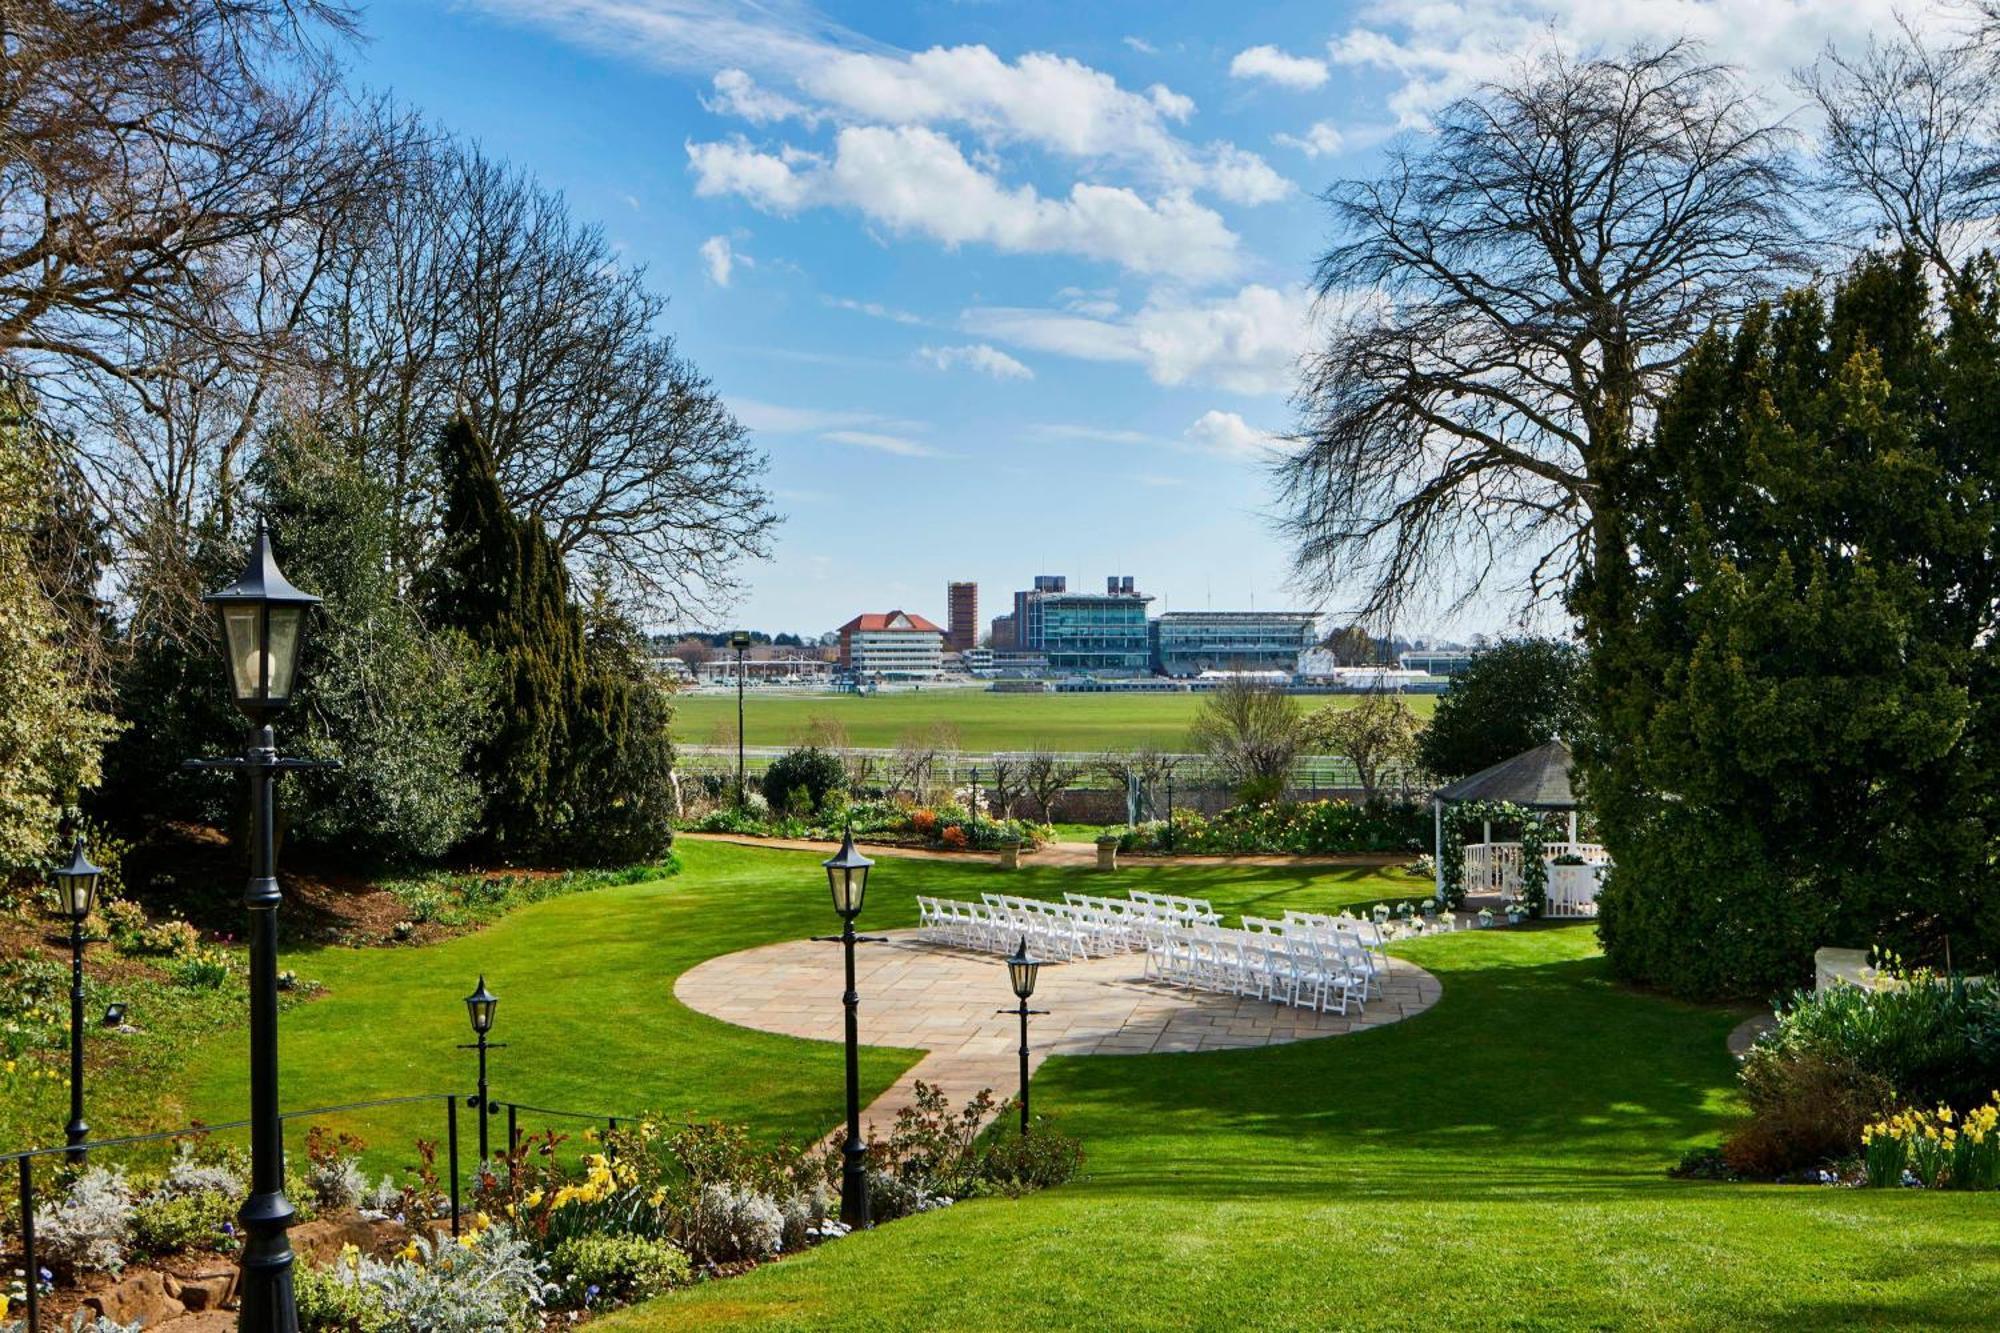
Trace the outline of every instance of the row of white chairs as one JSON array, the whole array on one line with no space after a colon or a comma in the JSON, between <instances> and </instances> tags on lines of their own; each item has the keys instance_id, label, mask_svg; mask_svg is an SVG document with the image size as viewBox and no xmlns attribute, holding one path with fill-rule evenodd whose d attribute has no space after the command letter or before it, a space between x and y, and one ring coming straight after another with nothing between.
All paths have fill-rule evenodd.
<instances>
[{"instance_id":1,"label":"row of white chairs","mask_svg":"<svg viewBox=\"0 0 2000 1333\"><path fill-rule=\"evenodd\" d=\"M977 903L918 895L919 932L926 939L979 951L1010 952L1024 940L1036 955L1056 962L1144 949L1173 928L1212 923L1221 918L1205 900L1145 894L1145 899L1120 900L1068 893L1063 903L988 893Z\"/></svg>"},{"instance_id":2,"label":"row of white chairs","mask_svg":"<svg viewBox=\"0 0 2000 1333\"><path fill-rule=\"evenodd\" d=\"M1350 1004L1363 1010L1371 985L1380 994L1380 979L1368 951L1354 938L1341 932L1307 929L1257 930L1199 926L1172 931L1164 941L1148 949L1146 975L1161 982L1346 1015Z\"/></svg>"}]
</instances>

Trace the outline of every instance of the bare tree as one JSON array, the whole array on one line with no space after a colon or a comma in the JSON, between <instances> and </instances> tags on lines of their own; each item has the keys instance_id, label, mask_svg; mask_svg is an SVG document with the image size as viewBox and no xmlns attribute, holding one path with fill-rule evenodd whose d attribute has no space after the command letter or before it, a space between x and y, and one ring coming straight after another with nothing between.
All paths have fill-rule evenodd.
<instances>
[{"instance_id":1,"label":"bare tree","mask_svg":"<svg viewBox=\"0 0 2000 1333\"><path fill-rule=\"evenodd\" d=\"M1190 731L1190 741L1224 775L1244 800L1273 800L1282 794L1288 783L1300 743L1300 711L1294 699L1282 689L1237 677L1208 695Z\"/></svg>"},{"instance_id":2,"label":"bare tree","mask_svg":"<svg viewBox=\"0 0 2000 1333\"><path fill-rule=\"evenodd\" d=\"M903 734L890 761L890 782L894 789L906 792L919 801L929 801L949 782L956 767L961 748L957 729L948 723L938 722L921 729L914 729Z\"/></svg>"},{"instance_id":3,"label":"bare tree","mask_svg":"<svg viewBox=\"0 0 2000 1333\"><path fill-rule=\"evenodd\" d=\"M1020 761L996 754L990 769L990 780L987 785L993 804L1002 819L1014 818L1016 806L1024 793L1022 766Z\"/></svg>"},{"instance_id":4,"label":"bare tree","mask_svg":"<svg viewBox=\"0 0 2000 1333\"><path fill-rule=\"evenodd\" d=\"M1984 42L1934 44L1899 18L1896 32L1885 39L1871 37L1865 52L1849 58L1830 46L1816 65L1800 74L1800 83L1822 114L1823 131L1820 155L1828 194L1848 207L1866 237L1890 235L1949 280L1959 276L1964 262L1993 242L1992 219L2000 210L2000 132L1994 109L1993 57Z\"/></svg>"},{"instance_id":5,"label":"bare tree","mask_svg":"<svg viewBox=\"0 0 2000 1333\"><path fill-rule=\"evenodd\" d=\"M243 280L243 247L261 248L286 228L340 211L360 180L334 121L338 85L319 40L352 24L349 7L326 0L197 0L183 4L65 0L3 0L4 49L0 88L0 348L42 364L91 367L142 388L169 373L158 357L174 342L141 335L165 327L188 337L209 338L216 288Z\"/></svg>"},{"instance_id":6,"label":"bare tree","mask_svg":"<svg viewBox=\"0 0 2000 1333\"><path fill-rule=\"evenodd\" d=\"M1059 754L1038 746L1020 761L1020 781L1022 789L1035 800L1044 824L1052 822L1053 802L1083 774L1083 766Z\"/></svg>"},{"instance_id":7,"label":"bare tree","mask_svg":"<svg viewBox=\"0 0 2000 1333\"><path fill-rule=\"evenodd\" d=\"M1120 789L1136 793L1141 817L1159 804L1158 791L1177 770L1181 761L1179 756L1167 753L1152 745L1143 745L1130 750L1110 750L1096 757L1090 766Z\"/></svg>"},{"instance_id":8,"label":"bare tree","mask_svg":"<svg viewBox=\"0 0 2000 1333\"><path fill-rule=\"evenodd\" d=\"M1733 317L1798 268L1788 201L1797 185L1785 133L1767 123L1727 71L1678 44L1580 63L1550 53L1511 80L1444 108L1428 140L1393 151L1380 178L1339 183L1327 194L1342 234L1317 269L1321 304L1336 320L1329 344L1311 360L1301 391L1300 448L1274 464L1283 518L1302 575L1326 591L1363 584L1358 614L1390 613L1415 593L1451 584L1468 598L1500 573L1530 598L1545 595L1585 568L1623 569L1624 555L1609 491L1646 415L1702 330Z\"/></svg>"},{"instance_id":9,"label":"bare tree","mask_svg":"<svg viewBox=\"0 0 2000 1333\"><path fill-rule=\"evenodd\" d=\"M606 561L617 571L623 595L664 619L682 619L712 607L735 588L735 565L764 554L776 520L760 482L767 461L662 325L667 299L649 287L643 270L622 265L598 228L573 219L560 195L467 147L449 147L412 178L410 190L388 201L340 254L312 321L322 368L321 401L412 505L403 526L412 535L402 559L410 570L423 564L433 443L440 421L462 407L491 443L512 505L540 516L563 553L580 563Z\"/></svg>"}]
</instances>

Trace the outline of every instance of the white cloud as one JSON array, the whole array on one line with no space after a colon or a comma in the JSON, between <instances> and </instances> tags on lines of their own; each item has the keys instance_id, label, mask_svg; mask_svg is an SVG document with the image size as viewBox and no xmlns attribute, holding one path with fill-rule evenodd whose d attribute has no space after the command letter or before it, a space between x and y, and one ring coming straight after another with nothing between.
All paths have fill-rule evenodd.
<instances>
[{"instance_id":1,"label":"white cloud","mask_svg":"<svg viewBox=\"0 0 2000 1333\"><path fill-rule=\"evenodd\" d=\"M924 318L911 312L887 306L877 302L827 296L822 298L825 304L835 308L847 310L905 325L922 325L927 322Z\"/></svg>"},{"instance_id":2,"label":"white cloud","mask_svg":"<svg viewBox=\"0 0 2000 1333\"><path fill-rule=\"evenodd\" d=\"M1124 45L1138 53L1148 55L1158 55L1158 48L1144 38L1132 35L1127 35L1121 38Z\"/></svg>"},{"instance_id":3,"label":"white cloud","mask_svg":"<svg viewBox=\"0 0 2000 1333\"><path fill-rule=\"evenodd\" d=\"M1231 459L1266 457L1275 449L1277 439L1269 433L1250 426L1240 414L1212 409L1204 413L1185 430L1183 439L1200 451Z\"/></svg>"},{"instance_id":4,"label":"white cloud","mask_svg":"<svg viewBox=\"0 0 2000 1333\"><path fill-rule=\"evenodd\" d=\"M782 157L762 152L740 137L728 141L686 144L686 148L696 179L697 196L737 195L746 198L765 211L782 214L794 213L805 201L808 184Z\"/></svg>"},{"instance_id":5,"label":"white cloud","mask_svg":"<svg viewBox=\"0 0 2000 1333\"><path fill-rule=\"evenodd\" d=\"M699 253L705 265L709 279L718 287L730 287L734 267L739 264L746 268L754 267L754 262L750 257L736 254L727 235L714 235L703 242L699 249Z\"/></svg>"},{"instance_id":6,"label":"white cloud","mask_svg":"<svg viewBox=\"0 0 2000 1333\"><path fill-rule=\"evenodd\" d=\"M1160 83L1154 83L1146 90L1148 98L1162 115L1177 122L1184 122L1192 116L1196 108L1192 98L1177 92Z\"/></svg>"},{"instance_id":7,"label":"white cloud","mask_svg":"<svg viewBox=\"0 0 2000 1333\"><path fill-rule=\"evenodd\" d=\"M1277 144L1299 150L1312 158L1335 154L1341 151L1346 142L1340 130L1330 121L1321 120L1315 123L1301 137L1282 132L1274 135L1272 140Z\"/></svg>"},{"instance_id":8,"label":"white cloud","mask_svg":"<svg viewBox=\"0 0 2000 1333\"><path fill-rule=\"evenodd\" d=\"M687 145L698 196L734 194L767 211L784 214L812 205L849 207L893 233L924 235L949 247L976 242L1010 253L1067 253L1121 264L1135 271L1202 280L1227 276L1238 267L1237 238L1217 213L1176 191L1148 200L1129 188L1077 183L1066 198L1046 198L1029 185L1010 188L969 161L949 137L921 126L849 126L838 133L831 162L787 161L739 140Z\"/></svg>"},{"instance_id":9,"label":"white cloud","mask_svg":"<svg viewBox=\"0 0 2000 1333\"><path fill-rule=\"evenodd\" d=\"M793 99L758 85L749 72L731 67L716 73L712 81L714 96L702 98L702 105L712 113L736 117L760 126L795 118L809 125L816 124L820 117L812 109Z\"/></svg>"},{"instance_id":10,"label":"white cloud","mask_svg":"<svg viewBox=\"0 0 2000 1333\"><path fill-rule=\"evenodd\" d=\"M1591 54L1686 38L1699 42L1710 57L1739 67L1750 85L1787 107L1796 102L1788 90L1791 72L1830 43L1846 49L1858 48L1871 32L1886 31L1905 11L1920 31L1951 32L1963 13L1943 4L1916 9L1898 0L1663 0L1642 4L1606 4L1599 0L1380 0L1366 9L1367 17L1328 44L1334 63L1386 70L1401 80L1387 101L1399 124L1413 129L1427 126L1429 113L1487 81L1511 76L1525 56L1555 43L1567 51Z\"/></svg>"},{"instance_id":11,"label":"white cloud","mask_svg":"<svg viewBox=\"0 0 2000 1333\"><path fill-rule=\"evenodd\" d=\"M981 343L959 346L922 346L917 354L920 359L940 370L949 370L960 366L1001 379L1015 379L1028 380L1034 377L1031 369L1015 358L988 344Z\"/></svg>"},{"instance_id":12,"label":"white cloud","mask_svg":"<svg viewBox=\"0 0 2000 1333\"><path fill-rule=\"evenodd\" d=\"M1240 189L1239 149L1227 143L1198 146L1178 136L1172 127L1195 113L1192 99L1157 82L1143 91L1121 86L1114 76L1075 59L1048 52L1028 52L1008 61L980 43L903 52L833 24L800 0L762 0L754 5L712 0L470 0L487 11L537 25L564 41L712 79L707 108L761 127L793 119L810 128L826 118L841 123L962 129L989 148L1023 144L1094 167L1117 166L1136 172L1138 184L1155 190Z\"/></svg>"},{"instance_id":13,"label":"white cloud","mask_svg":"<svg viewBox=\"0 0 2000 1333\"><path fill-rule=\"evenodd\" d=\"M1230 201L1245 204L1260 204L1284 198L1293 191L1293 184L1274 170L1259 155L1224 145L1218 152L1211 169L1212 184L1217 193Z\"/></svg>"},{"instance_id":14,"label":"white cloud","mask_svg":"<svg viewBox=\"0 0 2000 1333\"><path fill-rule=\"evenodd\" d=\"M1231 61L1229 72L1233 78L1265 81L1288 89L1304 91L1317 88L1327 82L1329 74L1326 62L1317 58L1291 55L1272 45L1259 45L1240 51Z\"/></svg>"},{"instance_id":15,"label":"white cloud","mask_svg":"<svg viewBox=\"0 0 2000 1333\"><path fill-rule=\"evenodd\" d=\"M748 398L732 397L728 404L733 415L743 424L754 431L775 434L802 434L849 428L873 428L906 432L923 429L923 423L895 420L877 412L835 409L807 408L770 403Z\"/></svg>"},{"instance_id":16,"label":"white cloud","mask_svg":"<svg viewBox=\"0 0 2000 1333\"><path fill-rule=\"evenodd\" d=\"M836 442L903 457L933 458L942 456L937 450L922 442L898 435L868 430L842 429L825 432L824 438Z\"/></svg>"},{"instance_id":17,"label":"white cloud","mask_svg":"<svg viewBox=\"0 0 2000 1333\"><path fill-rule=\"evenodd\" d=\"M1121 319L1097 318L1060 310L985 306L964 311L960 321L971 333L1076 359L1140 365L1154 382L1169 386L1200 383L1242 393L1284 393L1294 388L1297 364L1312 334L1312 297L1303 287L1286 291L1253 283L1228 296L1204 300L1157 293L1144 307Z\"/></svg>"},{"instance_id":18,"label":"white cloud","mask_svg":"<svg viewBox=\"0 0 2000 1333\"><path fill-rule=\"evenodd\" d=\"M1036 434L1056 438L1104 443L1137 444L1157 443L1156 437L1129 428L1108 428L1075 423L1039 423L1031 428Z\"/></svg>"}]
</instances>

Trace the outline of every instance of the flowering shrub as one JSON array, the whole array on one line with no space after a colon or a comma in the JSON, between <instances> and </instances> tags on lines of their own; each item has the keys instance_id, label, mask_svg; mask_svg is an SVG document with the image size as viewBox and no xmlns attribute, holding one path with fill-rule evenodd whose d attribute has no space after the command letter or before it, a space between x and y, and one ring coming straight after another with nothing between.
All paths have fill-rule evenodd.
<instances>
[{"instance_id":1,"label":"flowering shrub","mask_svg":"<svg viewBox=\"0 0 2000 1333\"><path fill-rule=\"evenodd\" d=\"M197 947L170 964L169 971L175 984L188 989L217 989L226 984L233 972L233 963L228 953L221 948Z\"/></svg>"},{"instance_id":2,"label":"flowering shrub","mask_svg":"<svg viewBox=\"0 0 2000 1333\"><path fill-rule=\"evenodd\" d=\"M129 944L121 946L131 953L175 958L187 956L200 946L200 933L190 922L175 918L144 927L133 936Z\"/></svg>"},{"instance_id":3,"label":"flowering shrub","mask_svg":"<svg viewBox=\"0 0 2000 1333\"><path fill-rule=\"evenodd\" d=\"M1958 1117L1948 1105L1932 1111L1905 1110L1865 1127L1861 1135L1869 1185L1883 1188L1908 1182L1927 1188L1986 1190L2000 1188L2000 1090L1987 1102Z\"/></svg>"},{"instance_id":4,"label":"flowering shrub","mask_svg":"<svg viewBox=\"0 0 2000 1333\"><path fill-rule=\"evenodd\" d=\"M1175 811L1171 828L1163 821L1153 821L1125 831L1120 838L1121 850L1158 852L1335 854L1367 852L1417 851L1430 832L1422 809L1411 803L1381 803L1362 805L1336 800L1235 805L1208 820L1194 811Z\"/></svg>"},{"instance_id":5,"label":"flowering shrub","mask_svg":"<svg viewBox=\"0 0 2000 1333\"><path fill-rule=\"evenodd\" d=\"M700 817L691 825L696 831L766 837L838 840L849 827L855 834L913 839L924 845L954 850L994 850L1013 842L1032 850L1046 839L1044 827L1017 820L994 820L981 813L955 805L910 808L887 801L865 801L833 809L831 801L816 819L793 817L772 818L723 807Z\"/></svg>"}]
</instances>

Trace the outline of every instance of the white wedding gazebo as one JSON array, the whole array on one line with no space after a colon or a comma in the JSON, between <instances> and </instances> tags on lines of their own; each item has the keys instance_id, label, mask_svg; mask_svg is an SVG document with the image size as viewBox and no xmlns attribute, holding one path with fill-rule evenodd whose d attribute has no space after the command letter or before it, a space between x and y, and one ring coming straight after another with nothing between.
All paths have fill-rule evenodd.
<instances>
[{"instance_id":1,"label":"white wedding gazebo","mask_svg":"<svg viewBox=\"0 0 2000 1333\"><path fill-rule=\"evenodd\" d=\"M1444 901L1445 821L1447 807L1467 805L1510 805L1535 813L1567 815L1567 840L1542 840L1539 853L1547 867L1545 917L1595 916L1597 892L1610 859L1601 845L1579 841L1577 798L1572 787L1573 754L1564 742L1557 738L1433 792L1437 898ZM1493 819L1481 818L1481 840L1463 845L1462 885L1467 893L1497 893L1504 897L1517 897L1523 890L1523 841L1494 841ZM1579 859L1583 864L1554 864L1559 859Z\"/></svg>"}]
</instances>

